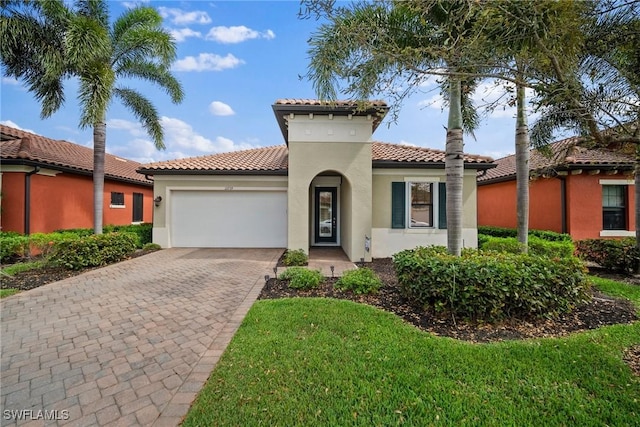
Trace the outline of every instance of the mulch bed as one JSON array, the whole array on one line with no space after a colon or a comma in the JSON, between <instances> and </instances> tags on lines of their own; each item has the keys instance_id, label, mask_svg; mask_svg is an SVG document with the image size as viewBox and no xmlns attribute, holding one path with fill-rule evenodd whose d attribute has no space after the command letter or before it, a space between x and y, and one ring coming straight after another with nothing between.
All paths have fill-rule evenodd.
<instances>
[{"instance_id":1,"label":"mulch bed","mask_svg":"<svg viewBox=\"0 0 640 427\"><path fill-rule=\"evenodd\" d=\"M444 336L477 343L493 342L507 340L562 336L575 332L588 330L608 325L633 323L639 319L633 304L626 300L613 298L603 294L594 289L592 301L578 307L571 313L562 315L556 319L513 319L497 324L476 323L466 322L449 316L445 316L412 304L401 294L391 259L376 259L367 266L374 270L383 281L383 286L376 295L357 295L350 291L343 291L333 288L336 279L327 278L318 288L307 290L289 289L286 282L272 278L265 284L258 299L266 299L296 297L324 297L350 300L371 305L396 314L407 322L423 330L439 336ZM640 375L640 344L627 349L624 358L636 375ZM593 270L591 273L637 285L640 285L637 278L608 274L600 270Z\"/></svg>"}]
</instances>

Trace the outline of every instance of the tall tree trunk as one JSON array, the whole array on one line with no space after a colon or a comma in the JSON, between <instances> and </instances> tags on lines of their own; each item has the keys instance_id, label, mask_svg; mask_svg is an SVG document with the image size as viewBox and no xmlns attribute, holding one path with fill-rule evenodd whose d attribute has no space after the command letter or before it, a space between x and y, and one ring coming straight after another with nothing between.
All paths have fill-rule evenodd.
<instances>
[{"instance_id":1,"label":"tall tree trunk","mask_svg":"<svg viewBox=\"0 0 640 427\"><path fill-rule=\"evenodd\" d=\"M636 241L636 245L637 253L640 254L640 190L640 145L636 145L635 182L635 219ZM634 273L636 274L640 273L640 262L635 267Z\"/></svg>"},{"instance_id":2,"label":"tall tree trunk","mask_svg":"<svg viewBox=\"0 0 640 427\"><path fill-rule=\"evenodd\" d=\"M94 234L102 234L103 230L103 217L104 195L105 158L106 136L106 123L102 121L99 123L95 123L93 130L93 147L94 153L93 178L94 200Z\"/></svg>"},{"instance_id":3,"label":"tall tree trunk","mask_svg":"<svg viewBox=\"0 0 640 427\"><path fill-rule=\"evenodd\" d=\"M446 187L447 195L446 201L447 217L447 236L448 252L456 256L460 256L463 244L462 232L463 228L463 189L464 167L462 119L461 102L461 83L458 77L450 77L449 84L450 105L448 123L445 156Z\"/></svg>"},{"instance_id":4,"label":"tall tree trunk","mask_svg":"<svg viewBox=\"0 0 640 427\"><path fill-rule=\"evenodd\" d=\"M515 143L516 169L517 193L517 236L518 240L521 244L521 249L523 253L527 253L528 249L529 204L529 154L530 142L526 106L525 88L521 85L517 85L517 117Z\"/></svg>"}]
</instances>

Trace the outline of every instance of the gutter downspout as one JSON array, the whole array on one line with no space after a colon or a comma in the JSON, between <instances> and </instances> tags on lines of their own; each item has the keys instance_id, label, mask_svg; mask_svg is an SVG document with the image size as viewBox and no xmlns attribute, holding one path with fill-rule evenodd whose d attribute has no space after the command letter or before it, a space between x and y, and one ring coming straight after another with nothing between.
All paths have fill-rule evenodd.
<instances>
[{"instance_id":1,"label":"gutter downspout","mask_svg":"<svg viewBox=\"0 0 640 427\"><path fill-rule=\"evenodd\" d=\"M30 232L30 194L31 176L38 173L40 171L40 167L36 166L33 171L29 172L25 174L25 189L24 212L24 234L29 236Z\"/></svg>"},{"instance_id":2,"label":"gutter downspout","mask_svg":"<svg viewBox=\"0 0 640 427\"><path fill-rule=\"evenodd\" d=\"M556 176L560 181L561 212L561 232L566 235L567 231L567 216L566 212L567 204L566 181L566 176Z\"/></svg>"}]
</instances>

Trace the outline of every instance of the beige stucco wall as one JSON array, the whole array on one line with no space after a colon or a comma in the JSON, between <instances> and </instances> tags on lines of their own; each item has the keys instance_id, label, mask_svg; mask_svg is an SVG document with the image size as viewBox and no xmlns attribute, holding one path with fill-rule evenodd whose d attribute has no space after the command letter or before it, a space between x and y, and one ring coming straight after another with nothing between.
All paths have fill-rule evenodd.
<instances>
[{"instance_id":1,"label":"beige stucco wall","mask_svg":"<svg viewBox=\"0 0 640 427\"><path fill-rule=\"evenodd\" d=\"M206 191L237 191L258 190L262 189L266 191L287 188L287 176L235 176L197 175L155 175L154 180L154 199L159 196L163 199L158 207L154 206L153 225L153 242L165 247L170 247L170 241L169 218L171 210L172 196L173 191L187 190Z\"/></svg>"},{"instance_id":2,"label":"beige stucco wall","mask_svg":"<svg viewBox=\"0 0 640 427\"><path fill-rule=\"evenodd\" d=\"M372 194L371 169L371 143L372 119L365 117L335 117L312 115L298 115L288 119L289 141L288 228L288 248L309 250L311 242L310 221L310 186L314 178L324 172L337 173L343 177L340 196L341 206L340 231L341 245L348 257L353 261L359 260L363 255L359 248L364 247L365 236L369 236L371 231ZM365 254L365 259L370 260L370 254Z\"/></svg>"},{"instance_id":3,"label":"beige stucco wall","mask_svg":"<svg viewBox=\"0 0 640 427\"><path fill-rule=\"evenodd\" d=\"M372 222L372 254L374 258L388 257L401 250L413 248L417 246L438 245L447 246L447 236L446 229L429 228L425 229L391 229L391 182L406 182L417 181L446 182L445 169L373 169L373 195L372 200L374 208ZM477 203L476 170L465 170L463 189L463 243L465 247L477 247ZM434 219L437 224L437 218Z\"/></svg>"}]
</instances>

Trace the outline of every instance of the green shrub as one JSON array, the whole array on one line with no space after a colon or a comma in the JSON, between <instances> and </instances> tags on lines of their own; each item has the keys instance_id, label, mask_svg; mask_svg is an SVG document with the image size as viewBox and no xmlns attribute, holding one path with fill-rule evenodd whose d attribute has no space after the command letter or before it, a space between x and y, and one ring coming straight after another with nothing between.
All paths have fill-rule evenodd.
<instances>
[{"instance_id":1,"label":"green shrub","mask_svg":"<svg viewBox=\"0 0 640 427\"><path fill-rule=\"evenodd\" d=\"M0 262L6 262L14 258L24 257L27 253L29 241L27 237L11 232L4 232L0 234Z\"/></svg>"},{"instance_id":2,"label":"green shrub","mask_svg":"<svg viewBox=\"0 0 640 427\"><path fill-rule=\"evenodd\" d=\"M77 270L88 267L104 266L122 260L135 251L138 245L138 236L132 233L118 232L98 235L93 235L73 240L66 240L62 241L56 245L50 259L50 263L72 270Z\"/></svg>"},{"instance_id":3,"label":"green shrub","mask_svg":"<svg viewBox=\"0 0 640 427\"><path fill-rule=\"evenodd\" d=\"M575 251L574 245L572 241L548 241L538 237L530 236L528 240L528 252L532 255L567 258L573 256ZM492 251L514 253L521 253L521 244L515 237L505 238L486 236L482 238L482 243L479 242L479 249L486 251Z\"/></svg>"},{"instance_id":4,"label":"green shrub","mask_svg":"<svg viewBox=\"0 0 640 427\"><path fill-rule=\"evenodd\" d=\"M135 233L138 237L139 242L138 244L138 248L142 248L146 243L152 243L152 234L153 224L142 223L144 224L118 225L108 225L104 227L103 232L105 233L116 232L120 232Z\"/></svg>"},{"instance_id":5,"label":"green shrub","mask_svg":"<svg viewBox=\"0 0 640 427\"><path fill-rule=\"evenodd\" d=\"M478 234L479 234L495 237L517 237L517 230L513 228L508 228L489 226L478 226ZM529 236L534 236L549 241L572 241L570 234L563 234L545 230L529 230Z\"/></svg>"},{"instance_id":6,"label":"green shrub","mask_svg":"<svg viewBox=\"0 0 640 427\"><path fill-rule=\"evenodd\" d=\"M461 257L450 256L444 248L431 247L427 248L422 247L400 252L394 255L393 259L400 286L407 298L420 305L432 307L437 311L444 311L463 318L486 321L497 321L507 318L551 317L571 310L575 305L587 300L589 296L589 282L586 275L586 269L580 260L574 257L566 258L554 258L520 254L490 252L464 251Z\"/></svg>"},{"instance_id":7,"label":"green shrub","mask_svg":"<svg viewBox=\"0 0 640 427\"><path fill-rule=\"evenodd\" d=\"M576 245L578 254L582 259L593 262L608 270L628 273L636 271L640 258L640 254L636 247L636 239L632 237L618 240L616 239L589 239L578 241Z\"/></svg>"},{"instance_id":8,"label":"green shrub","mask_svg":"<svg viewBox=\"0 0 640 427\"><path fill-rule=\"evenodd\" d=\"M286 269L280 276L279 278L283 280L289 280L288 287L295 289L305 289L305 290L317 287L325 278L319 270L312 270L302 267L295 266Z\"/></svg>"},{"instance_id":9,"label":"green shrub","mask_svg":"<svg viewBox=\"0 0 640 427\"><path fill-rule=\"evenodd\" d=\"M94 234L93 229L87 228L76 228L74 229L62 229L56 230L53 232L69 235L74 235L78 237L86 237Z\"/></svg>"},{"instance_id":10,"label":"green shrub","mask_svg":"<svg viewBox=\"0 0 640 427\"><path fill-rule=\"evenodd\" d=\"M296 250L287 250L284 255L283 262L286 266L302 266L307 265L308 261L308 257L306 253L305 253L303 249Z\"/></svg>"},{"instance_id":11,"label":"green shrub","mask_svg":"<svg viewBox=\"0 0 640 427\"><path fill-rule=\"evenodd\" d=\"M350 290L357 294L363 294L376 293L382 285L380 278L376 275L374 271L369 268L364 267L353 270L346 271L340 279L336 283L336 288L343 290Z\"/></svg>"},{"instance_id":12,"label":"green shrub","mask_svg":"<svg viewBox=\"0 0 640 427\"><path fill-rule=\"evenodd\" d=\"M153 243L147 243L141 248L145 251L156 251L162 249L162 248L159 244Z\"/></svg>"}]
</instances>

